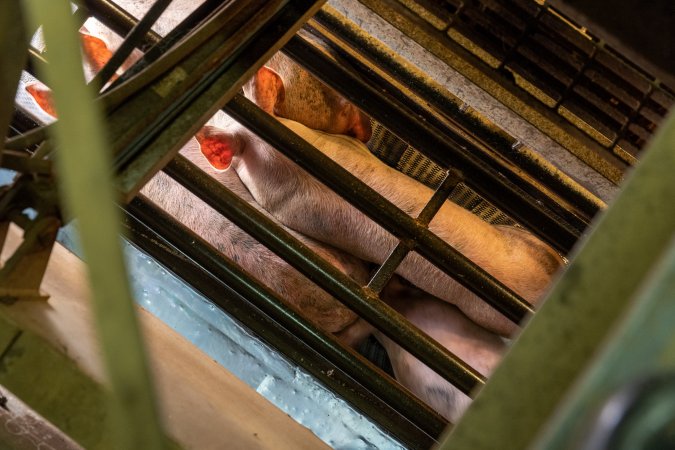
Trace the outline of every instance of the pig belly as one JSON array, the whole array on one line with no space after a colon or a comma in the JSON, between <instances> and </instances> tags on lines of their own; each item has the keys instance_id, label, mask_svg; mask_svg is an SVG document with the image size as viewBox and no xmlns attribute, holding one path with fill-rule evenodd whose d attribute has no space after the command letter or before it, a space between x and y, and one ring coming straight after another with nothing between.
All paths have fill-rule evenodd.
<instances>
[{"instance_id":1,"label":"pig belly","mask_svg":"<svg viewBox=\"0 0 675 450\"><path fill-rule=\"evenodd\" d=\"M501 338L477 325L469 319L455 306L425 294L413 296L396 294L385 300L393 307L419 328L425 332L454 354L485 376L489 375L499 362L506 348ZM397 380L417 396L450 421L456 423L470 404L471 399L381 333L375 332L376 338L382 343L389 357Z\"/></svg>"},{"instance_id":2,"label":"pig belly","mask_svg":"<svg viewBox=\"0 0 675 450\"><path fill-rule=\"evenodd\" d=\"M200 200L165 174L159 172L144 188L141 192L155 203L203 238L226 256L231 259L289 303L295 309L325 331L336 333L351 325L358 318L355 314L301 274L268 249ZM339 251L290 231L294 236L336 267L360 283L366 282L367 272L364 263ZM255 202L234 171L214 174L215 178L243 199L260 211L264 212ZM192 143L182 152L186 157L205 169L204 159L198 151L190 148Z\"/></svg>"}]
</instances>

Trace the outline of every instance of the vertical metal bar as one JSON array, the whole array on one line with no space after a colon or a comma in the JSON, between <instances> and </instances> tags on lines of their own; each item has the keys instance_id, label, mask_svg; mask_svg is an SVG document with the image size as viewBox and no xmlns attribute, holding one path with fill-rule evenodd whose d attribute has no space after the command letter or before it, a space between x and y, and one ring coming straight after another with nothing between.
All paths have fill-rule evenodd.
<instances>
[{"instance_id":1,"label":"vertical metal bar","mask_svg":"<svg viewBox=\"0 0 675 450\"><path fill-rule=\"evenodd\" d=\"M21 71L27 61L28 47L27 33L24 29L23 15L19 0L0 0L0 56L0 102L0 137L4 138L7 134L13 111L13 106ZM3 158L0 152L0 163Z\"/></svg>"},{"instance_id":2,"label":"vertical metal bar","mask_svg":"<svg viewBox=\"0 0 675 450\"><path fill-rule=\"evenodd\" d=\"M672 170L675 165L675 113L671 112L670 116L655 136L649 148L615 200L578 251L570 266L518 340L455 429L445 440L442 449L469 448L480 450L528 448L564 396L568 393L580 370L587 366L611 330L626 311L628 303L647 275L664 246L671 241L675 227L675 209L671 208L675 192Z\"/></svg>"},{"instance_id":3,"label":"vertical metal bar","mask_svg":"<svg viewBox=\"0 0 675 450\"><path fill-rule=\"evenodd\" d=\"M45 76L53 90L55 104L60 116L54 127L55 136L60 148L58 163L62 193L69 212L78 218L82 247L87 260L97 326L111 387L111 424L116 448L125 449L129 448L160 449L166 445L160 425L142 341L137 324L133 302L127 281L119 237L120 232L118 212L114 205L115 195L110 174L109 147L103 138L102 113L93 106L93 94L85 85L81 68L80 51L75 22L70 12L70 3L65 0L29 0L24 3L32 24L42 24L46 41L50 48L51 60Z\"/></svg>"},{"instance_id":4,"label":"vertical metal bar","mask_svg":"<svg viewBox=\"0 0 675 450\"><path fill-rule=\"evenodd\" d=\"M517 323L534 310L532 306L508 288L417 222L333 161L289 130L275 119L262 111L241 95L236 95L224 108L227 113L245 126L255 131L258 135L340 195L373 220L400 238L414 239L421 255L456 279L460 283L477 294L506 317Z\"/></svg>"},{"instance_id":5,"label":"vertical metal bar","mask_svg":"<svg viewBox=\"0 0 675 450\"><path fill-rule=\"evenodd\" d=\"M404 240L398 244L373 276L368 283L368 287L377 293L381 292L407 254L414 248L414 242L409 240ZM438 211L454 188L461 180L461 174L455 170L449 170L442 182L418 216L417 221L420 225L427 226L433 217Z\"/></svg>"},{"instance_id":6,"label":"vertical metal bar","mask_svg":"<svg viewBox=\"0 0 675 450\"><path fill-rule=\"evenodd\" d=\"M378 294L382 291L393 275L396 269L414 246L411 240L402 240L397 245L384 262L377 270L375 274L372 276L367 285L369 289Z\"/></svg>"},{"instance_id":7,"label":"vertical metal bar","mask_svg":"<svg viewBox=\"0 0 675 450\"><path fill-rule=\"evenodd\" d=\"M611 340L574 388L573 394L558 410L546 426L545 432L535 444L535 448L554 450L562 450L573 447L580 425L585 425L589 411L615 391L627 384L653 374L675 368L675 330L673 326L675 319L675 240L671 239L670 244L662 254L654 254L654 263L652 272L627 310L617 330L613 332ZM662 399L668 404L673 405L672 395Z\"/></svg>"},{"instance_id":8,"label":"vertical metal bar","mask_svg":"<svg viewBox=\"0 0 675 450\"><path fill-rule=\"evenodd\" d=\"M129 56L136 47L139 47L140 40L145 38L146 35L157 20L170 4L174 0L156 0L143 18L132 29L125 38L121 45L115 52L111 58L90 82L95 87L101 87L109 80Z\"/></svg>"}]
</instances>

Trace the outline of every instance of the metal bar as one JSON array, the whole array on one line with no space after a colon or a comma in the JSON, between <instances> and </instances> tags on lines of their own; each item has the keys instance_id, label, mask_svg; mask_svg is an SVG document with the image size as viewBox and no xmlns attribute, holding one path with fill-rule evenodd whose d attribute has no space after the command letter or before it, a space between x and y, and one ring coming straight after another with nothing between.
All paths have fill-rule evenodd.
<instances>
[{"instance_id":1,"label":"metal bar","mask_svg":"<svg viewBox=\"0 0 675 450\"><path fill-rule=\"evenodd\" d=\"M410 241L400 241L387 258L368 282L367 287L374 292L378 294L381 292L394 274L396 269L412 249L413 245Z\"/></svg>"},{"instance_id":2,"label":"metal bar","mask_svg":"<svg viewBox=\"0 0 675 450\"><path fill-rule=\"evenodd\" d=\"M286 53L381 123L395 131L397 135L443 167L458 166L468 179L472 180L477 191L484 197L560 250L568 252L576 242L579 236L579 231L563 221L549 210L542 208L535 199L482 163L473 153L477 153L481 150L469 151L464 149L475 149L478 143L468 136L457 133L446 135L415 115L408 113L406 108L355 76L348 70L335 63L331 58L297 35L283 48Z\"/></svg>"},{"instance_id":3,"label":"metal bar","mask_svg":"<svg viewBox=\"0 0 675 450\"><path fill-rule=\"evenodd\" d=\"M602 353L594 358L593 365L582 376L573 393L550 419L534 447L554 450L579 447L573 445L578 430L587 424L588 413L599 403L624 386L657 373L670 373L668 380L673 381L672 371L675 367L675 355L672 351L675 340L675 330L672 325L675 320L675 241L671 238L669 247L652 255L653 259L652 271L631 303L611 339L604 347ZM673 405L672 395L661 397L664 404ZM672 408L669 408L672 421Z\"/></svg>"},{"instance_id":4,"label":"metal bar","mask_svg":"<svg viewBox=\"0 0 675 450\"><path fill-rule=\"evenodd\" d=\"M44 73L45 71L44 67L47 63L47 62L42 52L35 48L30 45L29 52L29 58L26 66L26 70L30 73L34 75L38 73Z\"/></svg>"},{"instance_id":5,"label":"metal bar","mask_svg":"<svg viewBox=\"0 0 675 450\"><path fill-rule=\"evenodd\" d=\"M235 14L248 6L243 0L228 5L229 9L220 11L217 18L215 12L221 4L214 5L209 1L196 10L165 38L153 40L156 44L133 66L128 70L102 94L99 100L103 103L106 110L111 111L119 107L122 103L141 91L159 78L178 66L182 60L187 60L194 52L210 38L214 40L219 39L215 36L218 25L223 26L230 18L226 12ZM178 40L190 32L201 23L201 18L211 13L215 15L201 30L180 45L174 47ZM171 86L177 84L186 75L179 72L173 74L176 79L166 81ZM199 62L203 62L203 58L192 58L193 69L199 66ZM235 17L233 26L237 27L237 21L242 18ZM225 43L226 39L221 39L220 43ZM145 36L155 36L151 33ZM210 48L214 48L212 41ZM159 91L164 92L166 88ZM250 5L248 11L251 11Z\"/></svg>"},{"instance_id":6,"label":"metal bar","mask_svg":"<svg viewBox=\"0 0 675 450\"><path fill-rule=\"evenodd\" d=\"M42 126L30 130L23 134L12 137L4 141L4 148L12 150L21 150L38 144L46 139L53 129L52 124L48 125Z\"/></svg>"},{"instance_id":7,"label":"metal bar","mask_svg":"<svg viewBox=\"0 0 675 450\"><path fill-rule=\"evenodd\" d=\"M370 280L367 286L375 292L380 293L405 257L415 246L413 241L401 241L394 249ZM449 170L442 182L416 219L420 225L427 226L433 217L438 211L454 188L462 179L461 175L458 171Z\"/></svg>"},{"instance_id":8,"label":"metal bar","mask_svg":"<svg viewBox=\"0 0 675 450\"><path fill-rule=\"evenodd\" d=\"M8 150L2 151L2 167L15 171L26 173L32 173L44 175L50 174L52 170L52 162L47 160L32 158L30 154L23 152Z\"/></svg>"},{"instance_id":9,"label":"metal bar","mask_svg":"<svg viewBox=\"0 0 675 450\"><path fill-rule=\"evenodd\" d=\"M124 37L139 21L121 7L111 0L76 0L76 3L86 8L87 12L95 17L119 35ZM155 44L159 37L155 32L149 31L141 48L142 51L150 47Z\"/></svg>"},{"instance_id":10,"label":"metal bar","mask_svg":"<svg viewBox=\"0 0 675 450\"><path fill-rule=\"evenodd\" d=\"M263 63L288 40L293 33L320 7L320 2L307 2L300 4L288 4L274 16L273 21L263 26L259 22L261 16L255 16L247 31L249 38L226 63L216 68L202 80L196 88L188 91L183 97L179 98L174 111L163 111L161 102L157 106L161 115L155 125L165 127L151 140L143 129L135 144L140 150L143 139L147 146L142 158L137 158L125 167L119 177L119 186L126 200L130 199L153 173L163 167L180 148L239 88L254 72ZM135 100L147 108L147 101L157 100L157 91L147 90ZM121 114L115 130L125 134L124 126L130 119ZM227 52L229 47L220 48L216 47L216 52ZM190 56L199 64L199 54ZM169 117L177 112L181 113L171 121ZM180 67L188 73L191 67Z\"/></svg>"},{"instance_id":11,"label":"metal bar","mask_svg":"<svg viewBox=\"0 0 675 450\"><path fill-rule=\"evenodd\" d=\"M233 59L252 36L264 26L278 11L280 0L263 4L262 0L249 4L243 0L238 0L222 8L179 46L172 49L152 65L154 71L161 64L163 69L156 72L164 74L151 88L140 92L115 114L109 119L109 129L114 138L115 167L118 171L137 156L149 141L168 124L176 119L177 115L205 89L209 87L219 76L231 66ZM137 108L141 104L146 104L150 101L154 102L155 108ZM141 78L148 73L140 73Z\"/></svg>"},{"instance_id":12,"label":"metal bar","mask_svg":"<svg viewBox=\"0 0 675 450\"><path fill-rule=\"evenodd\" d=\"M262 138L310 173L322 181L335 192L347 200L377 223L401 239L411 239L417 243L418 252L432 263L457 280L461 284L477 294L506 317L517 323L534 310L532 306L497 280L406 214L344 169L282 125L275 119L260 110L241 95L237 95L224 107L227 113L245 126L253 130Z\"/></svg>"},{"instance_id":13,"label":"metal bar","mask_svg":"<svg viewBox=\"0 0 675 450\"><path fill-rule=\"evenodd\" d=\"M607 341L610 331L624 317L630 300L638 290L667 243L672 242L675 225L675 211L671 206L675 193L672 170L675 165L675 115L672 111L622 190L581 247L569 267L518 340L460 422L444 442L443 449L459 448L516 450L526 448L540 432L561 400L569 394L578 374L596 355L600 345ZM564 348L564 357L551 357L560 353Z\"/></svg>"},{"instance_id":14,"label":"metal bar","mask_svg":"<svg viewBox=\"0 0 675 450\"><path fill-rule=\"evenodd\" d=\"M428 448L443 430L447 422L354 351L344 347L332 336L327 335L285 305L281 299L202 239L157 207L138 197L127 206L127 222L133 242L210 299L215 304L241 322L259 336L309 372L360 410L384 426L400 439L415 448Z\"/></svg>"},{"instance_id":15,"label":"metal bar","mask_svg":"<svg viewBox=\"0 0 675 450\"><path fill-rule=\"evenodd\" d=\"M51 62L47 67L46 78L53 89L54 101L61 117L54 128L55 138L60 148L58 163L59 180L68 209L78 218L81 242L88 264L95 318L111 391L112 442L116 448L163 449L166 444L156 410L155 401L141 336L137 326L133 301L126 277L122 252L119 243L119 217L114 205L115 194L110 176L110 166L106 158L110 153L104 135L100 111L93 107L93 95L86 87L81 67L80 48L69 2L65 0L30 0L23 3L30 20L35 27L42 25L46 42L50 49Z\"/></svg>"},{"instance_id":16,"label":"metal bar","mask_svg":"<svg viewBox=\"0 0 675 450\"><path fill-rule=\"evenodd\" d=\"M491 128L463 113L457 104L460 100L451 95L442 87L427 77L421 76L410 64L396 58L392 51L373 41L372 37L340 15L331 7L323 7L309 24L320 24L322 35L330 37L330 33L335 34L350 47L373 62L377 67L383 70L447 117L451 118L462 128L470 129L499 153L510 160L515 161L536 179L540 181L590 218L606 206L602 201L584 188L558 171L550 164L544 164L539 160L524 157L523 153L514 151L514 140L502 131Z\"/></svg>"},{"instance_id":17,"label":"metal bar","mask_svg":"<svg viewBox=\"0 0 675 450\"><path fill-rule=\"evenodd\" d=\"M306 246L276 224L270 219L256 210L183 157L179 155L165 168L165 172L213 208L267 247L363 318L374 325L395 342L407 350L429 367L464 392L468 394L484 382L484 377L428 336L383 302L373 293L363 288L350 278L317 255Z\"/></svg>"},{"instance_id":18,"label":"metal bar","mask_svg":"<svg viewBox=\"0 0 675 450\"><path fill-rule=\"evenodd\" d=\"M151 63L155 61L200 24L204 20L212 14L222 5L222 1L218 0L207 0L169 32L166 36L162 37L152 31L146 35L146 39L153 42L153 46L148 50L138 62L119 77L118 80L112 83L111 88L116 86L126 81L134 75L147 67ZM125 27L125 35L131 28L127 31ZM135 23L135 18L131 23Z\"/></svg>"},{"instance_id":19,"label":"metal bar","mask_svg":"<svg viewBox=\"0 0 675 450\"><path fill-rule=\"evenodd\" d=\"M24 27L23 13L19 0L0 0L0 53L2 57L0 61L0 136L4 138L7 134L14 109L13 106L21 71L27 61L28 47L27 33ZM0 162L2 157L0 154Z\"/></svg>"},{"instance_id":20,"label":"metal bar","mask_svg":"<svg viewBox=\"0 0 675 450\"><path fill-rule=\"evenodd\" d=\"M39 126L37 122L32 118L19 109L15 108L10 125L10 131L9 136L13 137L29 130L35 128Z\"/></svg>"},{"instance_id":21,"label":"metal bar","mask_svg":"<svg viewBox=\"0 0 675 450\"><path fill-rule=\"evenodd\" d=\"M452 191L463 179L462 174L456 170L452 169L448 171L441 184L436 190L432 196L418 216L417 221L421 224L427 226L441 207L445 202Z\"/></svg>"},{"instance_id":22,"label":"metal bar","mask_svg":"<svg viewBox=\"0 0 675 450\"><path fill-rule=\"evenodd\" d=\"M119 48L115 52L111 58L89 83L96 87L105 85L124 62L143 39L160 16L172 2L174 0L156 0L140 22L138 22L126 36Z\"/></svg>"}]
</instances>

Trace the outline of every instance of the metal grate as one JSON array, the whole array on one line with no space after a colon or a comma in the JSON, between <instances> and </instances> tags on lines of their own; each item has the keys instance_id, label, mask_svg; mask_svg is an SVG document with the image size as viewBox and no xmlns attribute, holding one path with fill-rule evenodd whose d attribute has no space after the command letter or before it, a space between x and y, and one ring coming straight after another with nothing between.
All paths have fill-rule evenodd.
<instances>
[{"instance_id":1,"label":"metal grate","mask_svg":"<svg viewBox=\"0 0 675 450\"><path fill-rule=\"evenodd\" d=\"M446 171L440 166L413 147L408 145L380 124L373 121L373 136L367 145L371 152L386 163L409 176L418 180L433 189L438 189L446 175ZM515 225L516 222L461 181L451 192L448 199L470 211L490 223L502 225Z\"/></svg>"},{"instance_id":2,"label":"metal grate","mask_svg":"<svg viewBox=\"0 0 675 450\"><path fill-rule=\"evenodd\" d=\"M643 70L550 6L533 0L399 0L399 2L427 25L442 33L446 41L458 44L476 56L494 70L500 72L547 107L580 129L603 147L629 164L635 163L642 148L675 100L673 86L667 86Z\"/></svg>"}]
</instances>

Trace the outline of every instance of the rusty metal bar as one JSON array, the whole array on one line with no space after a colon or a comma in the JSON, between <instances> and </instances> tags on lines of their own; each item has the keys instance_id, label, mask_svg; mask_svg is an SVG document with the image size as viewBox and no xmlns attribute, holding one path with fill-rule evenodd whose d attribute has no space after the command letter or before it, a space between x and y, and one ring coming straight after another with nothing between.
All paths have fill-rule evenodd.
<instances>
[{"instance_id":1,"label":"rusty metal bar","mask_svg":"<svg viewBox=\"0 0 675 450\"><path fill-rule=\"evenodd\" d=\"M184 158L180 155L164 169L169 175L205 202L273 251L306 276L380 330L386 335L463 392L468 394L484 382L484 377L428 336L383 302L372 292L360 286L347 276L321 258L290 234L276 225L272 220L256 210ZM270 119L286 130L283 126L270 117Z\"/></svg>"},{"instance_id":2,"label":"rusty metal bar","mask_svg":"<svg viewBox=\"0 0 675 450\"><path fill-rule=\"evenodd\" d=\"M377 293L381 292L407 254L415 247L414 242L410 241L401 241L394 249L377 271L372 277L368 283L368 287ZM454 188L462 179L461 175L458 171L449 170L442 182L416 219L420 225L427 226L446 200Z\"/></svg>"},{"instance_id":3,"label":"rusty metal bar","mask_svg":"<svg viewBox=\"0 0 675 450\"><path fill-rule=\"evenodd\" d=\"M476 156L482 152L480 143L469 135L440 129L431 121L422 119L399 101L382 93L380 89L365 82L349 70L338 64L308 41L296 36L284 47L284 51L305 67L381 123L395 131L397 135L443 167L458 167L481 195L561 251L568 252L580 236L580 231L547 208L511 181L504 178L494 169L486 165Z\"/></svg>"},{"instance_id":4,"label":"rusty metal bar","mask_svg":"<svg viewBox=\"0 0 675 450\"><path fill-rule=\"evenodd\" d=\"M508 288L416 221L312 146L308 144L273 118L262 111L241 95L237 95L224 107L227 113L245 126L253 130L262 138L347 200L377 223L401 239L411 239L416 242L418 252L432 263L443 270L463 285L477 294L497 310L515 323L519 323L525 316L533 311L532 306Z\"/></svg>"}]
</instances>

